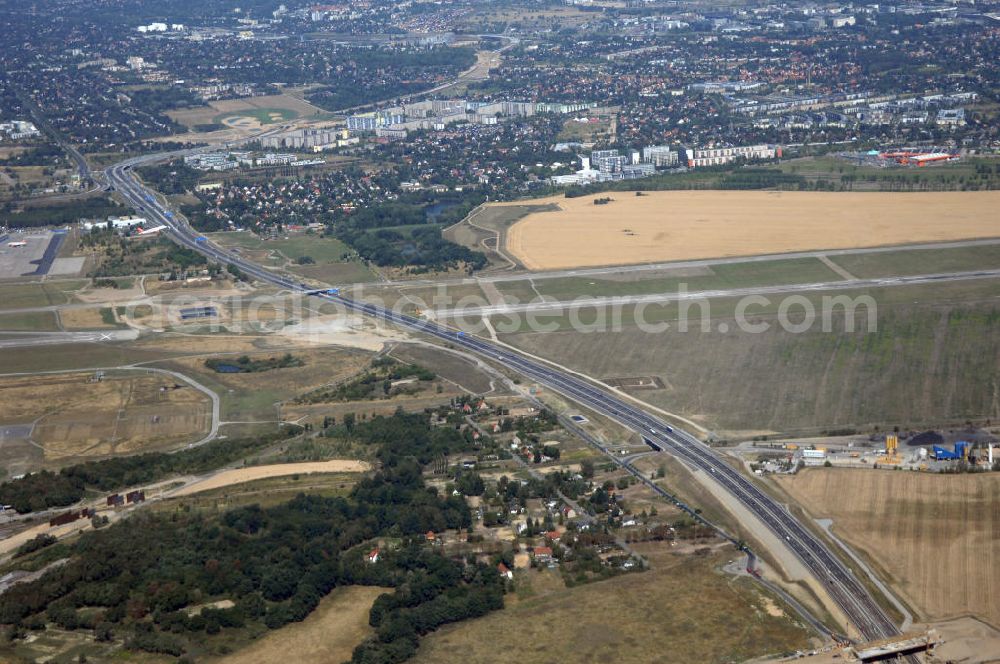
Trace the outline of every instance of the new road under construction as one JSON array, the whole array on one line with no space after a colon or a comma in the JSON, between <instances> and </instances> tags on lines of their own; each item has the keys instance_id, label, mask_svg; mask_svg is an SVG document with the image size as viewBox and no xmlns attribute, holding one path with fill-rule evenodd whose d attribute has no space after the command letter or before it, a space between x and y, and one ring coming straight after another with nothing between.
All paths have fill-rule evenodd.
<instances>
[{"instance_id":1,"label":"new road under construction","mask_svg":"<svg viewBox=\"0 0 1000 664\"><path fill-rule=\"evenodd\" d=\"M880 640L898 636L900 631L853 572L834 555L830 548L786 509L759 488L754 481L734 469L714 450L687 432L671 426L647 409L591 380L506 347L432 321L403 314L372 304L359 302L344 296L337 288L319 289L263 267L216 245L192 229L187 222L164 206L153 192L140 183L130 171L136 165L167 160L193 151L186 151L137 157L108 168L104 173L107 183L138 211L169 229L168 236L177 243L195 250L209 258L237 269L246 276L292 292L321 299L339 306L345 312L372 317L416 333L427 335L499 364L532 380L595 412L605 415L640 435L652 450L673 455L692 468L703 472L766 525L783 545L797 557L822 586L864 640Z\"/></svg>"}]
</instances>

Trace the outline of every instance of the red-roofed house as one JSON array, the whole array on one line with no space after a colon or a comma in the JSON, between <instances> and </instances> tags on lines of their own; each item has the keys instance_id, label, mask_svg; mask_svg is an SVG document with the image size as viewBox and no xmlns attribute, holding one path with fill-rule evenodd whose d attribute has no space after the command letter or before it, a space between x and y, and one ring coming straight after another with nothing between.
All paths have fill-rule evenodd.
<instances>
[{"instance_id":1,"label":"red-roofed house","mask_svg":"<svg viewBox=\"0 0 1000 664\"><path fill-rule=\"evenodd\" d=\"M500 562L497 567L501 577L507 580L513 580L514 575L512 571L502 562Z\"/></svg>"},{"instance_id":2,"label":"red-roofed house","mask_svg":"<svg viewBox=\"0 0 1000 664\"><path fill-rule=\"evenodd\" d=\"M379 550L376 546L376 548L369 552L365 557L366 562L373 564L378 562L380 554Z\"/></svg>"},{"instance_id":3,"label":"red-roofed house","mask_svg":"<svg viewBox=\"0 0 1000 664\"><path fill-rule=\"evenodd\" d=\"M538 562L547 562L551 561L553 552L551 547L543 546L534 547L533 554L534 559Z\"/></svg>"}]
</instances>

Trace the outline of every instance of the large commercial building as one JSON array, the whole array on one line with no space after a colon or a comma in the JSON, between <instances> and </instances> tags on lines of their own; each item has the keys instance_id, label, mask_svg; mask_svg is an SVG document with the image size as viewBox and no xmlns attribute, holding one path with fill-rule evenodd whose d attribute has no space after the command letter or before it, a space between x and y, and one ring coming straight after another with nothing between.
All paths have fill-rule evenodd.
<instances>
[{"instance_id":1,"label":"large commercial building","mask_svg":"<svg viewBox=\"0 0 1000 664\"><path fill-rule=\"evenodd\" d=\"M592 152L590 157L581 157L581 169L572 174L552 176L551 181L554 185L583 185L591 183L644 178L655 174L655 166L649 163L631 164L629 157L620 154L618 150L597 150Z\"/></svg>"},{"instance_id":2,"label":"large commercial building","mask_svg":"<svg viewBox=\"0 0 1000 664\"><path fill-rule=\"evenodd\" d=\"M592 152L590 160L593 167L594 167L603 174L607 175L615 173L620 173L625 165L629 164L629 158L620 154L618 150L596 150Z\"/></svg>"},{"instance_id":3,"label":"large commercial building","mask_svg":"<svg viewBox=\"0 0 1000 664\"><path fill-rule=\"evenodd\" d=\"M117 230L139 226L143 226L147 224L147 219L142 217L134 216L125 216L121 217L108 217L107 220L84 220L80 222L81 229L89 231L95 228L104 229L109 228Z\"/></svg>"},{"instance_id":4,"label":"large commercial building","mask_svg":"<svg viewBox=\"0 0 1000 664\"><path fill-rule=\"evenodd\" d=\"M741 159L750 160L768 160L782 157L782 150L780 146L762 144L760 145L713 148L695 148L686 150L688 166L692 168L728 164Z\"/></svg>"},{"instance_id":5,"label":"large commercial building","mask_svg":"<svg viewBox=\"0 0 1000 664\"><path fill-rule=\"evenodd\" d=\"M678 165L679 159L677 151L672 149L668 146L661 145L659 146L648 146L643 148L642 153L642 162L654 165L656 167L670 167Z\"/></svg>"},{"instance_id":6,"label":"large commercial building","mask_svg":"<svg viewBox=\"0 0 1000 664\"><path fill-rule=\"evenodd\" d=\"M9 122L0 123L0 134L4 134L12 140L18 140L26 138L31 138L39 136L40 132L33 123L26 121L16 120Z\"/></svg>"},{"instance_id":7,"label":"large commercial building","mask_svg":"<svg viewBox=\"0 0 1000 664\"><path fill-rule=\"evenodd\" d=\"M391 125L402 124L405 120L405 116L401 109L389 109L350 116L347 119L347 127L349 131L358 132L371 132L380 127L385 127Z\"/></svg>"},{"instance_id":8,"label":"large commercial building","mask_svg":"<svg viewBox=\"0 0 1000 664\"><path fill-rule=\"evenodd\" d=\"M336 147L340 145L345 145L348 138L348 131L343 129L331 128L327 129L300 129L261 138L261 145L265 148L280 148L309 149L329 147Z\"/></svg>"},{"instance_id":9,"label":"large commercial building","mask_svg":"<svg viewBox=\"0 0 1000 664\"><path fill-rule=\"evenodd\" d=\"M239 167L239 163L231 158L229 154L222 152L206 153L184 156L184 164L197 170L204 170L221 171L234 169Z\"/></svg>"}]
</instances>

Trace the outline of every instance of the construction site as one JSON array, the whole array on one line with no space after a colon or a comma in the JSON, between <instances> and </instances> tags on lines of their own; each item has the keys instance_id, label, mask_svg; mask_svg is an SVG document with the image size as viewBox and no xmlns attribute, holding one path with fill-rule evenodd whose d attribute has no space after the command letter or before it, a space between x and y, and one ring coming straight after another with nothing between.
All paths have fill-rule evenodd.
<instances>
[{"instance_id":1,"label":"construction site","mask_svg":"<svg viewBox=\"0 0 1000 664\"><path fill-rule=\"evenodd\" d=\"M943 432L931 431L881 434L866 436L846 436L800 441L752 441L739 444L735 449L757 476L769 473L793 473L803 468L813 466L860 468L898 468L904 470L944 473L957 472L984 472L998 469L994 466L1000 459L1000 444L994 435L986 431L968 429L956 432Z\"/></svg>"},{"instance_id":2,"label":"construction site","mask_svg":"<svg viewBox=\"0 0 1000 664\"><path fill-rule=\"evenodd\" d=\"M935 148L925 149L904 147L899 149L879 150L870 150L866 152L854 152L840 153L840 157L860 166L891 167L924 167L937 164L952 163L961 159L961 155L951 151Z\"/></svg>"}]
</instances>

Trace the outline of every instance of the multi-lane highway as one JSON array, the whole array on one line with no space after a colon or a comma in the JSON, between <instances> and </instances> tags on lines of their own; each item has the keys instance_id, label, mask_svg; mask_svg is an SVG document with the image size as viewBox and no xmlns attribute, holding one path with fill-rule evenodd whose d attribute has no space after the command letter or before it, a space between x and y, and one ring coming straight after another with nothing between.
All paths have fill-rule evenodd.
<instances>
[{"instance_id":1,"label":"multi-lane highway","mask_svg":"<svg viewBox=\"0 0 1000 664\"><path fill-rule=\"evenodd\" d=\"M139 183L130 171L134 165L164 159L163 154L123 162L104 171L107 181L134 207L152 220L168 227L170 236L178 243L198 251L212 259L235 267L248 276L290 291L318 297L340 306L343 310L377 318L409 330L431 336L495 362L559 393L580 405L602 414L639 433L651 448L671 454L694 469L703 472L760 519L805 566L826 589L856 630L867 640L895 636L900 632L858 578L835 556L827 545L797 520L791 513L758 487L753 480L741 474L712 449L688 433L675 428L628 400L613 393L605 386L510 349L431 321L402 314L375 305L352 300L335 289L319 290L251 262L215 244L197 233L182 219L164 207L153 193Z\"/></svg>"}]
</instances>

